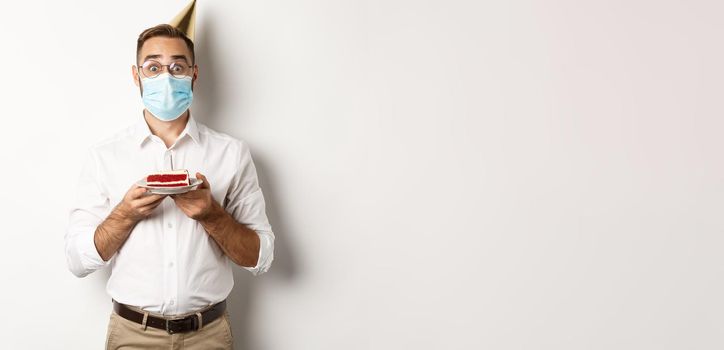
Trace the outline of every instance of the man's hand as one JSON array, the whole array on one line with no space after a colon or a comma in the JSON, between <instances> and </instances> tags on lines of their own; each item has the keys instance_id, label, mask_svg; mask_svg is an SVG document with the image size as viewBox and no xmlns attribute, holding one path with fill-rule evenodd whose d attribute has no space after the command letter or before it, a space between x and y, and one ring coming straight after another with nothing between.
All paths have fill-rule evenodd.
<instances>
[{"instance_id":1,"label":"man's hand","mask_svg":"<svg viewBox=\"0 0 724 350\"><path fill-rule=\"evenodd\" d=\"M151 215L153 211L162 201L167 195L164 195L148 193L148 189L138 186L134 184L127 192L124 196L123 200L118 204L117 209L121 215L130 220L137 222Z\"/></svg>"},{"instance_id":2,"label":"man's hand","mask_svg":"<svg viewBox=\"0 0 724 350\"><path fill-rule=\"evenodd\" d=\"M213 198L211 194L210 185L208 180L203 174L196 172L196 178L204 181L194 190L180 194L169 195L174 201L178 208L182 210L189 218L199 221L205 220L216 214L220 214L219 210L224 210Z\"/></svg>"},{"instance_id":3,"label":"man's hand","mask_svg":"<svg viewBox=\"0 0 724 350\"><path fill-rule=\"evenodd\" d=\"M202 174L197 172L196 177L204 181L197 189L181 194L170 195L180 209L189 217L199 222L204 228L208 234L221 248L232 261L241 266L252 267L257 264L261 244L259 236L255 231L238 222L217 202L212 197L208 179Z\"/></svg>"},{"instance_id":4,"label":"man's hand","mask_svg":"<svg viewBox=\"0 0 724 350\"><path fill-rule=\"evenodd\" d=\"M96 229L94 236L94 243L99 254L104 261L108 261L113 256L126 240L135 224L150 215L155 207L159 205L167 195L147 194L147 189L134 184L127 192L121 202L116 205L109 215Z\"/></svg>"}]
</instances>

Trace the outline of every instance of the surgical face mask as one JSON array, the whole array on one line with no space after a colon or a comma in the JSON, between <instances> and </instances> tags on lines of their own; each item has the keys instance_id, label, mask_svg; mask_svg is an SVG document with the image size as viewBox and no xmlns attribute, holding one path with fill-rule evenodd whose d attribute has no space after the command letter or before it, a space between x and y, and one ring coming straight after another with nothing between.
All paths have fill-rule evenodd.
<instances>
[{"instance_id":1,"label":"surgical face mask","mask_svg":"<svg viewBox=\"0 0 724 350\"><path fill-rule=\"evenodd\" d=\"M176 119L182 115L189 107L193 101L192 84L192 79L189 75L181 78L175 77L167 73L163 73L153 78L144 78L141 80L142 88L142 99L145 106L154 116L163 121L171 121Z\"/></svg>"}]
</instances>

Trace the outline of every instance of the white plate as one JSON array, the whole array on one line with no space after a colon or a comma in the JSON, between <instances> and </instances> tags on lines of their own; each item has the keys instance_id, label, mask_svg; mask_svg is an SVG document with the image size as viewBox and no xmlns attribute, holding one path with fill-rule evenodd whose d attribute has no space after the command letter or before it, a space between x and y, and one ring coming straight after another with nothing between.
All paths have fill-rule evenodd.
<instances>
[{"instance_id":1,"label":"white plate","mask_svg":"<svg viewBox=\"0 0 724 350\"><path fill-rule=\"evenodd\" d=\"M176 187L160 187L150 186L146 184L146 177L136 182L137 185L141 187L148 188L150 193L161 194L179 194L187 192L191 190L195 187L199 185L204 181L191 177L189 179L190 185L186 186Z\"/></svg>"}]
</instances>

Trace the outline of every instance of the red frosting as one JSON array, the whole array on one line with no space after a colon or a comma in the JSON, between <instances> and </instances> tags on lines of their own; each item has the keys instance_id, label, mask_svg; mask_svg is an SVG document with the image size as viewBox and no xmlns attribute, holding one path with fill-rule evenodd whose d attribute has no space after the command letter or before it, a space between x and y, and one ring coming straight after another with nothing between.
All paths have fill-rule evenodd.
<instances>
[{"instance_id":1,"label":"red frosting","mask_svg":"<svg viewBox=\"0 0 724 350\"><path fill-rule=\"evenodd\" d=\"M146 181L149 182L170 182L183 181L187 179L187 175L185 174L164 174L160 175L150 175L148 176ZM161 185L156 185L159 186Z\"/></svg>"}]
</instances>

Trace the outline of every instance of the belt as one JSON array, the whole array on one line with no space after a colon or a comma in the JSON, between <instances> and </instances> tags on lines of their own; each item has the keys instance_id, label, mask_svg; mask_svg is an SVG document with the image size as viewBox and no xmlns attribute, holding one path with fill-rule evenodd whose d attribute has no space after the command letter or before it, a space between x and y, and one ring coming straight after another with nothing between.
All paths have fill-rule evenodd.
<instances>
[{"instance_id":1,"label":"belt","mask_svg":"<svg viewBox=\"0 0 724 350\"><path fill-rule=\"evenodd\" d=\"M152 327L165 330L170 334L179 333L183 333L197 330L210 323L223 315L226 309L226 299L209 307L204 311L181 318L164 318L158 317L131 309L126 305L113 300L113 310L120 316L128 320L141 324L144 322L144 316L146 319L146 326Z\"/></svg>"}]
</instances>

